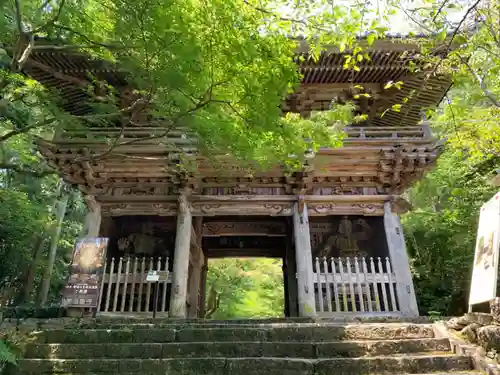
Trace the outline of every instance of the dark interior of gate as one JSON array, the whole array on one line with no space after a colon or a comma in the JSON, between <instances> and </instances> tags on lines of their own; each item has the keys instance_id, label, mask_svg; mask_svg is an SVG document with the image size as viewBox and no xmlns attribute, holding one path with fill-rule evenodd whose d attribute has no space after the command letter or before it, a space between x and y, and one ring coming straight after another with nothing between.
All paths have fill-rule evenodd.
<instances>
[{"instance_id":1,"label":"dark interior of gate","mask_svg":"<svg viewBox=\"0 0 500 375\"><path fill-rule=\"evenodd\" d=\"M176 227L176 218L169 216L153 216L130 216L104 217L101 226L101 235L111 238L107 256L106 274L104 278L100 310L106 312L150 313L155 309L161 313L169 312L171 278L157 284L145 283L145 275L151 270L171 273L173 269ZM189 292L188 305L192 306L193 316L204 316L207 268L210 259L239 257L272 258L282 259L285 300L284 312L286 316L298 316L298 298L293 223L291 217L253 216L215 216L198 218L200 239L199 255L194 248L191 254L188 277ZM365 273L389 273L388 251L382 216L334 216L310 217L309 222L311 237L313 278L328 274L333 280L314 280L316 294L323 297L322 303L319 299L315 302L324 306L331 304L331 308L346 312L359 311L363 302L359 300L358 294L347 287L334 289L336 273L345 278ZM389 285L381 284L377 286L369 286L371 295L390 295ZM398 308L390 305L389 299L379 297L377 302L387 309Z\"/></svg>"}]
</instances>

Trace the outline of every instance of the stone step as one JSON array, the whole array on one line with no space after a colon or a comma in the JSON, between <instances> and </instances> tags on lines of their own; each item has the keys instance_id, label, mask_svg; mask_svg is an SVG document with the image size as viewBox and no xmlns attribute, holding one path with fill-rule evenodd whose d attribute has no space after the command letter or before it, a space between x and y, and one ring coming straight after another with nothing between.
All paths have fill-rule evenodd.
<instances>
[{"instance_id":1,"label":"stone step","mask_svg":"<svg viewBox=\"0 0 500 375\"><path fill-rule=\"evenodd\" d=\"M239 323L236 324L231 322L219 323L211 323L207 322L203 323L161 322L154 323L144 322L137 322L125 324L119 323L99 324L73 323L72 325L45 327L41 329L122 329L127 328L131 329L160 328L169 328L179 330L189 328L205 329L210 328L290 328L299 327L303 328L318 327L343 327L350 326L363 327L373 325L379 326L383 323L350 323L326 322L309 322L305 323L293 322L277 322L271 323L267 322ZM432 326L428 324L401 323L385 323L382 325L388 325L391 327L401 327L409 325Z\"/></svg>"},{"instance_id":2,"label":"stone step","mask_svg":"<svg viewBox=\"0 0 500 375\"><path fill-rule=\"evenodd\" d=\"M117 314L116 316L110 317L86 318L81 319L67 318L41 319L27 319L22 321L23 328L42 329L60 329L64 328L79 329L116 329L128 327L163 327L167 328L204 327L208 328L225 327L262 327L278 325L290 325L313 324L319 325L340 324L367 324L371 323L402 324L406 323L419 324L427 324L431 323L427 317L419 317L415 318L372 316L374 317L339 316L331 318L292 318L250 319L218 320L194 319L153 318L149 317L124 317L123 315ZM15 319L4 319L0 325L0 329L4 326L15 327L20 323Z\"/></svg>"},{"instance_id":3,"label":"stone step","mask_svg":"<svg viewBox=\"0 0 500 375\"><path fill-rule=\"evenodd\" d=\"M225 357L283 357L316 358L375 356L409 353L438 352L450 351L450 344L448 339L408 339L404 340L318 342L208 342L186 343L167 343L91 344L32 344L27 346L24 358L90 359L105 358L122 359L178 358L201 357L210 357L214 358Z\"/></svg>"},{"instance_id":4,"label":"stone step","mask_svg":"<svg viewBox=\"0 0 500 375\"><path fill-rule=\"evenodd\" d=\"M335 324L327 325L305 324L294 326L289 325L268 327L229 327L207 328L181 328L183 329L157 327L143 328L103 329L85 329L81 330L61 329L46 330L35 333L33 338L36 343L71 343L75 344L96 343L162 343L176 341L180 342L249 341L270 341L274 342L297 341L374 340L420 338L434 338L434 333L431 325L417 324L361 324L343 325Z\"/></svg>"},{"instance_id":5,"label":"stone step","mask_svg":"<svg viewBox=\"0 0 500 375\"><path fill-rule=\"evenodd\" d=\"M88 375L96 373L115 374L138 374L201 375L230 375L236 373L242 375L283 375L329 375L335 373L346 375L413 373L425 373L455 371L466 371L471 369L471 361L469 357L450 355L406 355L404 356L352 358L317 359L263 358L190 358L168 359L82 359L66 360L44 359L28 359L20 360L15 372L8 371L12 374L26 375L57 374L73 374Z\"/></svg>"},{"instance_id":6,"label":"stone step","mask_svg":"<svg viewBox=\"0 0 500 375\"><path fill-rule=\"evenodd\" d=\"M100 324L104 325L117 324L152 323L153 324L233 324L246 324L301 323L412 323L416 324L433 323L428 317L414 317L392 316L358 316L350 314L333 317L323 317L314 318L300 317L278 318L260 318L219 320L215 319L186 319L162 317L152 318L152 313L148 316L125 316L121 313L107 313L94 318L82 318L81 322L87 324ZM61 318L63 320L68 318Z\"/></svg>"},{"instance_id":7,"label":"stone step","mask_svg":"<svg viewBox=\"0 0 500 375\"><path fill-rule=\"evenodd\" d=\"M148 317L125 317L121 314L107 316L103 316L91 319L90 318L82 319L82 323L107 325L114 324L130 324L139 323L162 324L187 324L191 325L196 324L231 324L235 325L242 324L263 324L286 323L314 323L317 321L312 318L302 317L276 318L239 319L229 319L225 320L209 319L192 319L170 318L166 318L162 317L152 318L152 314ZM407 320L399 320L403 322Z\"/></svg>"}]
</instances>

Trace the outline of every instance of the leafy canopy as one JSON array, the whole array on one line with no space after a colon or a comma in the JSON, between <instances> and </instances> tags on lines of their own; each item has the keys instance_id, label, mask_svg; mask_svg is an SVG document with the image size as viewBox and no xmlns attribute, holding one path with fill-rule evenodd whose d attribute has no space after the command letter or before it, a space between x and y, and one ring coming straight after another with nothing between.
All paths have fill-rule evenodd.
<instances>
[{"instance_id":1,"label":"leafy canopy","mask_svg":"<svg viewBox=\"0 0 500 375\"><path fill-rule=\"evenodd\" d=\"M99 125L119 122L123 124L124 110L118 106L116 88L96 83L101 77L82 77L94 84L90 91L94 114L74 116L62 112L56 104L63 102L58 92L48 91L20 73L29 65L32 54L38 51L53 53L82 53L108 62L125 75L128 87L134 90L135 100L128 109L143 110L151 115L153 124L166 126L167 130L183 128L196 134L202 150L208 153L226 154L268 166L284 161L292 167L301 165L301 157L307 149L322 146L338 146L341 138L339 130L353 121L352 106L334 103L329 111L306 119L293 115L281 116L280 104L297 86L300 80L294 55L298 37L308 41L313 56L318 56L323 45L331 45L347 52L356 46L358 33L372 31L369 40L371 44L384 31L370 14L381 12L361 1L355 8L349 4L332 6L327 0L305 2L241 0L80 0L8 0L0 3L0 32L1 50L0 92L3 99L0 104L3 132L0 143L7 143L20 134L28 134L26 142L39 138L50 138L58 127L89 123ZM3 167L20 170L19 165L41 170L29 160L16 160L6 156L1 160ZM111 140L110 147L120 145L120 140Z\"/></svg>"}]
</instances>

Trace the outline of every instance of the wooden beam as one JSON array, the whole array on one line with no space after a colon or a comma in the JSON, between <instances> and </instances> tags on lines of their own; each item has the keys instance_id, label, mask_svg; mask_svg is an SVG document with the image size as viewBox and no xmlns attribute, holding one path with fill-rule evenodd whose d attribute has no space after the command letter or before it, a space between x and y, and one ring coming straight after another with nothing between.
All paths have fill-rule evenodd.
<instances>
[{"instance_id":1,"label":"wooden beam","mask_svg":"<svg viewBox=\"0 0 500 375\"><path fill-rule=\"evenodd\" d=\"M203 226L203 237L237 236L255 236L278 237L282 237L286 235L286 225L282 222L266 221L257 221L234 222L230 223L226 221L216 221L206 222Z\"/></svg>"}]
</instances>

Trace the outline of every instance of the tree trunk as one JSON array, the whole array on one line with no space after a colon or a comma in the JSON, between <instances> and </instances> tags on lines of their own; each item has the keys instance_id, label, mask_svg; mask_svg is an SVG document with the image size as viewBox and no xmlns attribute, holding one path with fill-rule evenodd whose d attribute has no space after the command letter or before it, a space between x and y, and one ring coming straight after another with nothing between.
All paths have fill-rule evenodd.
<instances>
[{"instance_id":1,"label":"tree trunk","mask_svg":"<svg viewBox=\"0 0 500 375\"><path fill-rule=\"evenodd\" d=\"M220 295L217 292L214 287L214 285L212 285L210 289L208 298L207 302L207 306L205 316L206 319L210 319L212 316L217 310L219 306L220 299Z\"/></svg>"},{"instance_id":2,"label":"tree trunk","mask_svg":"<svg viewBox=\"0 0 500 375\"><path fill-rule=\"evenodd\" d=\"M25 276L25 280L22 294L22 299L18 303L28 302L32 299L30 297L32 291L37 267L41 259L44 248L44 239L43 234L38 234L35 239L35 243L33 259L29 267Z\"/></svg>"},{"instance_id":3,"label":"tree trunk","mask_svg":"<svg viewBox=\"0 0 500 375\"><path fill-rule=\"evenodd\" d=\"M44 276L42 282L41 289L39 297L39 302L40 306L44 306L47 302L51 281L52 271L55 263L57 252L57 247L68 203L69 197L69 192L64 192L60 200L56 205L57 209L56 214L56 219L54 225L52 229L51 240L49 251L49 257L47 266L45 270Z\"/></svg>"},{"instance_id":4,"label":"tree trunk","mask_svg":"<svg viewBox=\"0 0 500 375\"><path fill-rule=\"evenodd\" d=\"M34 243L35 243L33 255L33 259L30 264L26 272L23 277L23 281L21 285L23 285L22 291L16 301L16 304L20 304L31 301L31 294L33 289L36 272L41 258L43 253L44 247L44 233L39 233L35 238ZM59 183L56 194L53 201L52 206L52 213L57 207L57 203L62 191L63 183ZM44 232L49 230L50 232L51 226L47 225Z\"/></svg>"}]
</instances>

